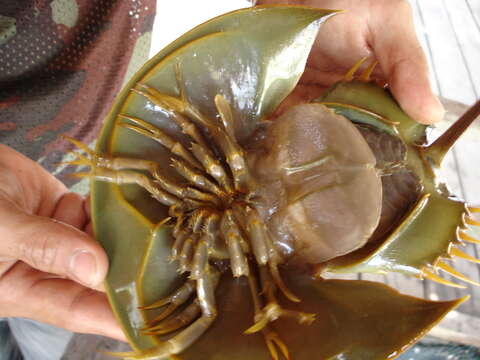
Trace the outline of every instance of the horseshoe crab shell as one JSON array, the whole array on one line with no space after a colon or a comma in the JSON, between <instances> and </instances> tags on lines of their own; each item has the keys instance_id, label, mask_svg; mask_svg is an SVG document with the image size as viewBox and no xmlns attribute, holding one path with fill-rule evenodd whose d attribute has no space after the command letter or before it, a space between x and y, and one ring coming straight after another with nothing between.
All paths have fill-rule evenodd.
<instances>
[{"instance_id":1,"label":"horseshoe crab shell","mask_svg":"<svg viewBox=\"0 0 480 360\"><path fill-rule=\"evenodd\" d=\"M133 91L139 83L146 84L164 93L179 96L174 66L181 64L183 83L188 99L210 117L217 118L213 98L220 93L232 104L235 120L235 135L243 145L295 86L302 73L311 47L321 24L336 12L300 7L270 6L236 11L214 19L190 31L164 49L138 72L119 95L97 140L96 153L111 156L126 156L159 162L162 171L169 172L169 154L157 143L119 126L119 114L125 114L143 119L187 146L187 138L171 120L171 114ZM399 138L407 168L415 174L418 193L409 205L401 206L398 217L383 213L386 222L376 239L355 251L321 264L318 271L349 272L368 271L381 273L395 271L440 281L435 272L442 257L460 254L453 245L466 239L460 229L475 222L468 219L469 212L463 203L447 194L435 177L435 151L422 146L425 128L407 117L386 90L366 81L347 81L339 84L318 101L371 133ZM287 270L282 273L292 289L302 301L292 308L317 314L317 320L309 326L299 325L289 320L280 319L272 325L281 335L295 359L378 359L393 358L414 343L445 315L466 299L434 302L402 295L385 285L365 281L323 280L306 273ZM106 288L112 307L132 347L140 353L161 343L164 337L142 334L141 327L156 313L141 311L141 307L169 294L182 280L177 271L177 264L169 261L171 229L159 225L168 216L166 207L155 201L146 191L135 185L117 185L92 179L92 205L95 235L109 255L110 265ZM218 317L212 327L194 344L181 355L183 359L269 359L269 354L260 335L241 335L251 324L253 313L246 280L223 276L216 294ZM444 221L432 223L441 213ZM380 149L373 149L381 162Z\"/></svg>"}]
</instances>

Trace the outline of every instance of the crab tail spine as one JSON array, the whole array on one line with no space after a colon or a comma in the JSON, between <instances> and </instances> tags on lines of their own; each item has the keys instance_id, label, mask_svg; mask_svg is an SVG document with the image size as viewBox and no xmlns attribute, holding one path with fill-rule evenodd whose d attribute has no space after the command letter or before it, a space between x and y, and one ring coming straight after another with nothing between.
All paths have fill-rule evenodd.
<instances>
[{"instance_id":1,"label":"crab tail spine","mask_svg":"<svg viewBox=\"0 0 480 360\"><path fill-rule=\"evenodd\" d=\"M468 225L475 226L480 226L480 221L475 220L470 217L466 217L465 219L465 223Z\"/></svg>"},{"instance_id":2,"label":"crab tail spine","mask_svg":"<svg viewBox=\"0 0 480 360\"><path fill-rule=\"evenodd\" d=\"M450 255L458 257L463 259L469 261L480 264L480 259L478 259L467 254L460 250L456 247L451 247L449 253Z\"/></svg>"},{"instance_id":3,"label":"crab tail spine","mask_svg":"<svg viewBox=\"0 0 480 360\"><path fill-rule=\"evenodd\" d=\"M378 61L374 60L361 74L359 78L361 80L366 82L370 81L370 77L378 63Z\"/></svg>"},{"instance_id":4,"label":"crab tail spine","mask_svg":"<svg viewBox=\"0 0 480 360\"><path fill-rule=\"evenodd\" d=\"M439 167L444 157L452 147L458 139L480 114L480 99L473 106L468 109L466 113L461 116L455 123L431 144L424 148L424 152L425 156Z\"/></svg>"},{"instance_id":5,"label":"crab tail spine","mask_svg":"<svg viewBox=\"0 0 480 360\"><path fill-rule=\"evenodd\" d=\"M441 284L453 287L461 288L465 288L465 286L451 282L443 278L431 271L426 269L423 269L421 277L422 277Z\"/></svg>"},{"instance_id":6,"label":"crab tail spine","mask_svg":"<svg viewBox=\"0 0 480 360\"><path fill-rule=\"evenodd\" d=\"M466 242L472 243L475 244L480 244L480 240L479 240L468 234L462 231L460 231L458 235L460 239Z\"/></svg>"},{"instance_id":7,"label":"crab tail spine","mask_svg":"<svg viewBox=\"0 0 480 360\"><path fill-rule=\"evenodd\" d=\"M352 81L354 78L357 71L363 64L368 58L369 57L362 57L358 62L354 64L344 76L343 80L346 81Z\"/></svg>"},{"instance_id":8,"label":"crab tail spine","mask_svg":"<svg viewBox=\"0 0 480 360\"><path fill-rule=\"evenodd\" d=\"M472 213L478 213L480 212L480 208L476 207L468 206L468 211Z\"/></svg>"},{"instance_id":9,"label":"crab tail spine","mask_svg":"<svg viewBox=\"0 0 480 360\"><path fill-rule=\"evenodd\" d=\"M438 261L436 265L438 268L456 278L459 279L476 286L480 286L480 283L477 282L469 278L463 274L459 272L452 267L448 265L448 264L441 261Z\"/></svg>"}]
</instances>

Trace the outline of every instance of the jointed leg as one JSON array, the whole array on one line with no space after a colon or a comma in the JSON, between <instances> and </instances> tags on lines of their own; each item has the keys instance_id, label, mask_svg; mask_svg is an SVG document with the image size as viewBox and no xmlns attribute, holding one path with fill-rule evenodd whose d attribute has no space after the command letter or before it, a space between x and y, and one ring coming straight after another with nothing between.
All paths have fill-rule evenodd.
<instances>
[{"instance_id":1,"label":"jointed leg","mask_svg":"<svg viewBox=\"0 0 480 360\"><path fill-rule=\"evenodd\" d=\"M164 321L158 325L149 328L142 332L143 334L148 335L163 335L177 330L183 327L191 324L200 314L201 310L198 299L195 299L192 303L187 306L179 315L172 318Z\"/></svg>"},{"instance_id":2,"label":"jointed leg","mask_svg":"<svg viewBox=\"0 0 480 360\"><path fill-rule=\"evenodd\" d=\"M192 184L200 188L201 189L214 194L221 198L225 198L227 196L225 192L217 185L211 181L199 171L195 169L190 166L185 162L179 159L172 159L172 166L178 173Z\"/></svg>"},{"instance_id":3,"label":"jointed leg","mask_svg":"<svg viewBox=\"0 0 480 360\"><path fill-rule=\"evenodd\" d=\"M286 359L290 359L288 348L275 331L267 324L261 330L268 348L271 355L274 360L278 360L279 358L277 347ZM260 297L258 289L257 282L254 276L251 273L248 277L249 286L254 306L254 320L255 322L259 321L262 316L262 311L261 309L263 305Z\"/></svg>"},{"instance_id":4,"label":"jointed leg","mask_svg":"<svg viewBox=\"0 0 480 360\"><path fill-rule=\"evenodd\" d=\"M231 210L226 210L221 221L220 229L223 238L226 243L228 249L230 260L230 266L234 277L247 276L249 275L248 261L245 254L249 252L248 245L243 238L241 232L236 223Z\"/></svg>"},{"instance_id":5,"label":"jointed leg","mask_svg":"<svg viewBox=\"0 0 480 360\"><path fill-rule=\"evenodd\" d=\"M278 303L274 294L275 290L275 286L270 276L268 269L264 266L260 266L260 274L262 285L262 292L267 299L267 305L262 310L259 316L256 316L256 323L244 332L247 333L253 333L261 330L270 323L281 317L287 317L295 319L301 324L311 324L315 319L315 314L301 312L284 309Z\"/></svg>"},{"instance_id":6,"label":"jointed leg","mask_svg":"<svg viewBox=\"0 0 480 360\"><path fill-rule=\"evenodd\" d=\"M141 119L127 115L121 114L120 116L131 121L137 125L133 125L129 123L122 123L121 126L141 134L152 139L156 141L168 149L174 154L178 156L186 161L191 165L202 170L202 166L196 159L189 150L185 148L182 144L174 139L158 128Z\"/></svg>"},{"instance_id":7,"label":"jointed leg","mask_svg":"<svg viewBox=\"0 0 480 360\"><path fill-rule=\"evenodd\" d=\"M229 193L233 192L233 188L232 181L230 177L226 172L222 165L219 161L215 159L214 155L210 152L204 147L198 144L192 143L192 151L197 160L201 162L204 168L208 174L215 178L218 183Z\"/></svg>"},{"instance_id":8,"label":"jointed leg","mask_svg":"<svg viewBox=\"0 0 480 360\"><path fill-rule=\"evenodd\" d=\"M189 272L191 269L193 258L196 243L198 238L198 234L194 234L192 233L184 242L179 258L179 271L181 274L185 272Z\"/></svg>"},{"instance_id":9,"label":"jointed leg","mask_svg":"<svg viewBox=\"0 0 480 360\"><path fill-rule=\"evenodd\" d=\"M187 101L180 78L180 72L178 69L177 74L177 79L180 89L180 98L173 97L159 92L159 91L145 84L139 83L136 85L141 89L133 89L133 91L145 97L154 103L168 111L189 117L195 124L208 130L215 143L224 155L234 177L235 189L243 193L248 193L250 186L251 179L245 159L242 148L238 145L232 130L232 118L230 105L222 96L216 99L217 109L225 123L221 125L205 117L202 113Z\"/></svg>"},{"instance_id":10,"label":"jointed leg","mask_svg":"<svg viewBox=\"0 0 480 360\"><path fill-rule=\"evenodd\" d=\"M169 306L165 309L162 313L152 320L148 322L150 323L145 327L146 331L151 329L150 325L156 324L166 318L174 312L177 308L185 303L191 296L195 291L195 283L192 281L187 281L183 286L178 289L171 295L148 306L140 308L145 310L154 309L167 305Z\"/></svg>"},{"instance_id":11,"label":"jointed leg","mask_svg":"<svg viewBox=\"0 0 480 360\"><path fill-rule=\"evenodd\" d=\"M193 258L193 262L191 268L190 278L196 280L201 279L204 273L208 267L208 256L209 258L208 249L208 244L206 240L202 237L199 241L195 250L195 253Z\"/></svg>"},{"instance_id":12,"label":"jointed leg","mask_svg":"<svg viewBox=\"0 0 480 360\"><path fill-rule=\"evenodd\" d=\"M193 185L202 186L206 191L202 191L195 188L176 184L160 174L158 164L152 161L133 158L101 156L97 155L87 147L74 139L66 138L86 151L88 151L89 158L77 153L78 159L67 163L73 165L86 165L92 167L89 172L73 174L74 176L81 177L93 177L99 180L111 182L118 184L135 183L143 187L152 194L152 196L164 204L169 206L181 199L187 198L201 202L205 205L220 205L220 200L215 196L207 191L211 191L221 195L225 195L223 191L210 181L194 170L182 163L177 164L181 170L180 173L188 180L192 181ZM135 172L131 170L145 170L149 172L155 180L150 179L143 174Z\"/></svg>"},{"instance_id":13,"label":"jointed leg","mask_svg":"<svg viewBox=\"0 0 480 360\"><path fill-rule=\"evenodd\" d=\"M220 273L215 269L210 267L197 282L197 291L198 301L201 311L201 317L196 320L178 334L157 346L146 351L136 352L118 353L114 355L122 356L126 359L139 360L137 359L148 360L152 360L167 359L182 352L198 339L211 326L217 315L214 293L219 281Z\"/></svg>"},{"instance_id":14,"label":"jointed leg","mask_svg":"<svg viewBox=\"0 0 480 360\"><path fill-rule=\"evenodd\" d=\"M120 185L123 184L136 184L148 191L155 199L166 206L170 206L179 202L179 198L162 189L156 181L141 173L130 170L113 170L103 167L92 167L89 172L83 172L72 174L77 177L87 177L94 178L101 181L109 182Z\"/></svg>"},{"instance_id":15,"label":"jointed leg","mask_svg":"<svg viewBox=\"0 0 480 360\"><path fill-rule=\"evenodd\" d=\"M252 246L252 250L258 264L260 265L264 265L268 264L269 269L275 283L285 296L290 300L294 302L299 302L300 300L286 286L282 279L278 269L278 265L280 258L274 246L266 228L263 222L255 208L248 206L246 213L246 223L245 227L247 232L249 235Z\"/></svg>"}]
</instances>

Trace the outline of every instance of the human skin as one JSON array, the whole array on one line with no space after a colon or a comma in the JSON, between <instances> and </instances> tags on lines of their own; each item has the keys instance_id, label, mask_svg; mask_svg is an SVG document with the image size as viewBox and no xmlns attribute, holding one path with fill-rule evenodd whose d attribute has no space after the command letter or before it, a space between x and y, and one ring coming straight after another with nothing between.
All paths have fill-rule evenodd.
<instances>
[{"instance_id":1,"label":"human skin","mask_svg":"<svg viewBox=\"0 0 480 360\"><path fill-rule=\"evenodd\" d=\"M373 77L387 81L394 96L405 112L418 122L426 124L432 124L441 120L445 111L438 99L433 93L430 86L428 65L424 54L415 34L411 8L407 0L264 0L260 0L257 4L295 4L320 8L345 10L331 19L322 26L307 63L307 67L296 90L284 103L284 107L300 101L307 101L319 96L326 89L342 78L347 71L364 56L379 62Z\"/></svg>"},{"instance_id":2,"label":"human skin","mask_svg":"<svg viewBox=\"0 0 480 360\"><path fill-rule=\"evenodd\" d=\"M102 248L84 231L88 226L88 213L85 201L80 195L69 192L64 185L36 163L4 145L0 145L0 317L26 317L78 332L99 334L123 340L124 336L116 322L105 295L101 290L103 281L108 269L108 260Z\"/></svg>"},{"instance_id":3,"label":"human skin","mask_svg":"<svg viewBox=\"0 0 480 360\"><path fill-rule=\"evenodd\" d=\"M115 320L101 285L108 270L108 260L103 250L86 231L90 219L84 198L69 192L64 185L34 162L8 147L0 145L0 317L27 317L78 332L99 334L123 340L124 336ZM427 124L436 122L442 118L444 110L432 92L429 84L427 62L414 33L411 11L407 2L400 0L307 0L299 1L265 0L258 3L286 3L348 10L332 18L322 28L298 87L283 105L311 100L342 77L347 70L362 57L376 58L380 63L374 76L388 81L394 95L405 111L418 121ZM79 254L80 268L72 268L72 257Z\"/></svg>"}]
</instances>

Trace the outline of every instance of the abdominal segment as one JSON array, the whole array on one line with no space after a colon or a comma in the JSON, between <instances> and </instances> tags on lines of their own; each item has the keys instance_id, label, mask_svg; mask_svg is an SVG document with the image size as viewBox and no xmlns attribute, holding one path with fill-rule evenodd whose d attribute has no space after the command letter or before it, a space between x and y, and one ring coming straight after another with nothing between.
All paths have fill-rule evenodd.
<instances>
[{"instance_id":1,"label":"abdominal segment","mask_svg":"<svg viewBox=\"0 0 480 360\"><path fill-rule=\"evenodd\" d=\"M319 263L350 252L364 245L377 227L380 218L382 203L382 182L376 167L375 157L364 138L350 121L319 104L303 104L294 107L275 120L268 130L263 146L264 155L258 156L254 167L260 183L259 198L263 205L263 215L277 246L283 253L297 256L307 263Z\"/></svg>"}]
</instances>

